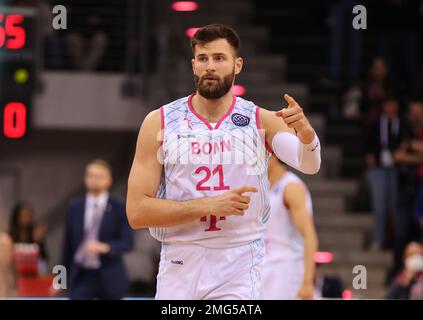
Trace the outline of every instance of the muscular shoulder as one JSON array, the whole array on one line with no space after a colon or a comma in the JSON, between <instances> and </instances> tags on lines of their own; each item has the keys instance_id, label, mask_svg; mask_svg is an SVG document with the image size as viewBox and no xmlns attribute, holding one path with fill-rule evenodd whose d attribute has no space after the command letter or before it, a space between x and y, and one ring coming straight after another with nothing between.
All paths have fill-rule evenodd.
<instances>
[{"instance_id":1,"label":"muscular shoulder","mask_svg":"<svg viewBox=\"0 0 423 320\"><path fill-rule=\"evenodd\" d=\"M267 123L272 120L273 117L275 117L275 112L273 111L268 110L263 108L257 107L259 109L259 113L260 121L263 125L266 123Z\"/></svg>"},{"instance_id":2,"label":"muscular shoulder","mask_svg":"<svg viewBox=\"0 0 423 320\"><path fill-rule=\"evenodd\" d=\"M136 152L136 158L141 161L145 161L142 159L148 155L154 155L155 157L157 151L160 147L162 139L163 139L161 129L161 113L160 109L155 109L147 114L143 121L138 134Z\"/></svg>"},{"instance_id":3,"label":"muscular shoulder","mask_svg":"<svg viewBox=\"0 0 423 320\"><path fill-rule=\"evenodd\" d=\"M306 201L306 190L303 184L299 182L292 182L288 184L287 184L285 188L284 197L284 203L285 203L290 207L297 207L303 205L305 205Z\"/></svg>"},{"instance_id":4,"label":"muscular shoulder","mask_svg":"<svg viewBox=\"0 0 423 320\"><path fill-rule=\"evenodd\" d=\"M294 130L289 128L285 123L283 119L275 115L275 111L268 110L263 108L259 108L259 120L261 124L261 128L265 130L266 138L267 143L270 145L274 135L280 131L290 132L295 134Z\"/></svg>"},{"instance_id":5,"label":"muscular shoulder","mask_svg":"<svg viewBox=\"0 0 423 320\"><path fill-rule=\"evenodd\" d=\"M147 114L143 121L140 129L139 136L142 136L144 140L145 139L151 139L151 138L155 139L157 135L158 135L161 128L161 122L162 122L160 109L155 109Z\"/></svg>"},{"instance_id":6,"label":"muscular shoulder","mask_svg":"<svg viewBox=\"0 0 423 320\"><path fill-rule=\"evenodd\" d=\"M161 113L160 108L158 108L148 113L144 119L143 124L145 123L146 124L155 126L159 125L160 128L161 118Z\"/></svg>"}]
</instances>

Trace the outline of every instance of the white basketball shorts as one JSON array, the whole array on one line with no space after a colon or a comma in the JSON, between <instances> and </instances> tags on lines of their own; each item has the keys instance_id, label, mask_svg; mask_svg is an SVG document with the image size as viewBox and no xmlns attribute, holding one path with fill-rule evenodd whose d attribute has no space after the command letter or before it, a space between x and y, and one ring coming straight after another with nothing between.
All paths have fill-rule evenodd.
<instances>
[{"instance_id":1,"label":"white basketball shorts","mask_svg":"<svg viewBox=\"0 0 423 320\"><path fill-rule=\"evenodd\" d=\"M162 244L161 256L157 281L156 299L165 300L198 300L202 299L213 300L254 300L259 298L262 263L264 256L264 242L260 239L239 247L225 248L206 248L198 245L182 244Z\"/></svg>"}]
</instances>

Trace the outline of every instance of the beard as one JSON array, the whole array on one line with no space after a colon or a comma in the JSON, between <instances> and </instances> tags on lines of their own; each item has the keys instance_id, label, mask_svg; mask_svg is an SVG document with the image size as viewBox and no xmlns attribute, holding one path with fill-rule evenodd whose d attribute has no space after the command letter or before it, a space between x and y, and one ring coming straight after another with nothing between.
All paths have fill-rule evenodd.
<instances>
[{"instance_id":1,"label":"beard","mask_svg":"<svg viewBox=\"0 0 423 320\"><path fill-rule=\"evenodd\" d=\"M229 92L232 86L235 76L235 68L231 73L225 76L221 80L220 76L207 74L200 78L196 74L194 77L195 86L199 94L203 97L207 99L218 99L222 97ZM206 78L211 78L217 80L213 83L208 83Z\"/></svg>"}]
</instances>

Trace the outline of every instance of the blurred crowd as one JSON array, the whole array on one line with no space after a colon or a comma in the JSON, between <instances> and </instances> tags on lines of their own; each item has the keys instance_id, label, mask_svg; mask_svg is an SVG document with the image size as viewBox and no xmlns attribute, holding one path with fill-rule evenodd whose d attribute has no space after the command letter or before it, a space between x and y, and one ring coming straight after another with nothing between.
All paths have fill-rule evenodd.
<instances>
[{"instance_id":1,"label":"blurred crowd","mask_svg":"<svg viewBox=\"0 0 423 320\"><path fill-rule=\"evenodd\" d=\"M412 273L408 272L405 261L411 250L421 256L418 243L422 243L423 229L423 65L421 57L423 46L423 1L417 0L357 1L353 0L332 1L330 6L331 40L330 47L329 76L325 86L335 88L340 97L339 106L334 113L337 118L355 120L361 123L365 154L366 171L365 175L370 197L370 207L374 216L374 222L370 250L374 252L393 248L393 260L386 278L386 285L398 284L398 277L407 272L407 283L411 281L411 275L423 271L423 264ZM357 5L364 5L367 9L367 29L360 32L350 27L351 20L358 12L352 15L352 8ZM388 295L398 297L394 290Z\"/></svg>"},{"instance_id":2,"label":"blurred crowd","mask_svg":"<svg viewBox=\"0 0 423 320\"><path fill-rule=\"evenodd\" d=\"M12 210L8 232L0 234L0 297L13 297L17 295L33 294L42 296L61 295L65 292L57 289L67 289L66 295L73 299L119 299L129 294L130 285L126 269L123 260L123 255L134 249L134 234L127 221L124 202L109 193L112 183L112 168L105 160L95 159L87 164L84 172L85 193L78 198L70 199L66 211L64 233L62 237L60 264L66 268L66 285L62 288L52 288L52 270L49 269L48 256L45 243L46 239L47 227L46 223L38 221L33 208L29 202L19 201Z\"/></svg>"}]
</instances>

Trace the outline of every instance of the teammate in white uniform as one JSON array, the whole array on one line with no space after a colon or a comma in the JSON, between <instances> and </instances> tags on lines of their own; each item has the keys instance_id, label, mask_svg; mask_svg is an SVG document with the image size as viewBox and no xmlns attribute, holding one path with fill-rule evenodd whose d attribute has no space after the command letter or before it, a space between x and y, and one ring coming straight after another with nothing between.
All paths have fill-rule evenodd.
<instances>
[{"instance_id":1,"label":"teammate in white uniform","mask_svg":"<svg viewBox=\"0 0 423 320\"><path fill-rule=\"evenodd\" d=\"M276 157L272 156L269 161L269 178L271 186L270 193L271 212L269 220L266 224L266 228L264 237L265 241L266 253L264 260L261 299L312 299L314 292L314 278L315 268L314 255L317 249L317 237L312 217L312 202L310 194L302 180L293 173L288 171L285 167Z\"/></svg>"},{"instance_id":2,"label":"teammate in white uniform","mask_svg":"<svg viewBox=\"0 0 423 320\"><path fill-rule=\"evenodd\" d=\"M271 149L282 159L306 173L313 174L320 169L320 147L317 135L298 104L292 97L284 95L289 107L276 113L257 107L254 103L232 95L235 76L241 72L243 60L239 55L239 38L231 28L221 25L209 25L197 31L191 42L194 55L192 62L196 93L163 106L147 115L140 129L135 155L128 182L127 213L130 225L134 228L149 228L152 235L162 242L161 258L157 280L156 299L258 299L259 293L264 246L262 235L269 210L267 164Z\"/></svg>"}]
</instances>

